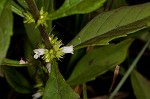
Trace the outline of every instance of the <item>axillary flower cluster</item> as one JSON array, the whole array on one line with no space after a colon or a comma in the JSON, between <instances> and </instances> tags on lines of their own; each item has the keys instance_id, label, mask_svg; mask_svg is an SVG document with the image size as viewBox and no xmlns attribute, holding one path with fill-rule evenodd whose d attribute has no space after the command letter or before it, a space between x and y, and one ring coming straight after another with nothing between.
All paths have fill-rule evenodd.
<instances>
[{"instance_id":1,"label":"axillary flower cluster","mask_svg":"<svg viewBox=\"0 0 150 99\"><path fill-rule=\"evenodd\" d=\"M49 50L47 49L46 48L44 44L39 44L39 48L37 49L35 49L33 50L35 54L34 57L36 59L40 58L40 57L44 60L46 61L44 62L51 62L54 58L55 60L55 58L59 60L61 58L62 58L65 53L69 53L73 54L73 46L68 46L62 47L63 44L62 43L60 39L59 41L57 37L54 37L54 35L51 35L51 37L49 37L50 43L52 44L53 48ZM46 21L49 20L48 13L49 12L45 12L43 9L43 6L40 11L40 15L39 19L38 19L35 27L38 27L40 25L47 27ZM26 12L28 13L24 13L24 17L25 19L24 23L32 23L34 22L35 24L35 21L32 16L30 12Z\"/></svg>"},{"instance_id":2,"label":"axillary flower cluster","mask_svg":"<svg viewBox=\"0 0 150 99\"><path fill-rule=\"evenodd\" d=\"M47 25L46 21L49 20L48 13L49 12L44 12L43 7L42 7L39 14L40 14L39 19L38 19L35 27L37 28L40 24L41 25L47 27ZM24 17L25 19L24 23L35 23L35 21L33 17L30 12L26 12L28 13L24 13Z\"/></svg>"},{"instance_id":3,"label":"axillary flower cluster","mask_svg":"<svg viewBox=\"0 0 150 99\"><path fill-rule=\"evenodd\" d=\"M33 50L35 54L34 57L36 59L40 58L40 57L46 62L50 62L54 59L58 59L59 61L59 59L64 57L62 56L67 53L69 53L73 54L73 46L66 46L62 47L63 44L62 43L60 39L59 41L57 37L53 37L55 36L53 34L50 38L49 36L50 42L52 44L53 48L49 50L47 49L46 48L44 44L39 44L39 48L37 49L35 49Z\"/></svg>"}]
</instances>

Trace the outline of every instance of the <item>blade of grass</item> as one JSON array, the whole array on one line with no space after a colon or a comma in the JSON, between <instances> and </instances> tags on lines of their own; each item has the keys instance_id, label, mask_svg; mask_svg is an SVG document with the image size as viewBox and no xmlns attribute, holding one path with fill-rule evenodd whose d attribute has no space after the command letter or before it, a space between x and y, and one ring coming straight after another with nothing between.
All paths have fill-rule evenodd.
<instances>
[{"instance_id":1,"label":"blade of grass","mask_svg":"<svg viewBox=\"0 0 150 99\"><path fill-rule=\"evenodd\" d=\"M149 39L140 52L133 62L130 67L125 74L117 86L112 93L108 99L113 99L113 98L119 90L128 77L134 68L141 57L148 46L150 42L150 39Z\"/></svg>"}]
</instances>

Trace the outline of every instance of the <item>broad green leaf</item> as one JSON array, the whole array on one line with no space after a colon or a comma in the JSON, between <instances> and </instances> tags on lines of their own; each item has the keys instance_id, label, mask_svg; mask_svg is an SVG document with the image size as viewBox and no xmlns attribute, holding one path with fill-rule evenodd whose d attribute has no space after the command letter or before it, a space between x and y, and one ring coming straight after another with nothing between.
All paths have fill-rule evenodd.
<instances>
[{"instance_id":1,"label":"broad green leaf","mask_svg":"<svg viewBox=\"0 0 150 99\"><path fill-rule=\"evenodd\" d=\"M95 0L93 3L93 0L65 0L65 1L61 7L57 10L49 14L50 19L52 20L67 16L75 14L82 14L91 12L97 9L102 6L103 6L103 5L106 0Z\"/></svg>"},{"instance_id":2,"label":"broad green leaf","mask_svg":"<svg viewBox=\"0 0 150 99\"><path fill-rule=\"evenodd\" d=\"M78 48L89 46L101 45L105 45L109 43L109 41L110 41L116 38L123 37L130 33L133 33L144 28L148 28L147 23L148 22L150 21L150 3L146 3L144 4L132 6L128 6L120 8L110 11L101 13L88 23L80 32L70 43L70 45L74 45L77 49Z\"/></svg>"},{"instance_id":3,"label":"broad green leaf","mask_svg":"<svg viewBox=\"0 0 150 99\"><path fill-rule=\"evenodd\" d=\"M10 0L1 0L0 5L0 16L3 10L7 4L7 2Z\"/></svg>"},{"instance_id":4,"label":"broad green leaf","mask_svg":"<svg viewBox=\"0 0 150 99\"><path fill-rule=\"evenodd\" d=\"M28 80L24 78L24 76L13 68L9 68L4 66L2 66L2 69L4 74L7 81L14 90L19 93L30 93L32 91L32 87L28 81L26 81Z\"/></svg>"},{"instance_id":5,"label":"broad green leaf","mask_svg":"<svg viewBox=\"0 0 150 99\"><path fill-rule=\"evenodd\" d=\"M73 90L65 81L61 74L60 73L56 63L55 61L53 65L52 63L51 72L45 88L43 99L78 99L79 97Z\"/></svg>"},{"instance_id":6,"label":"broad green leaf","mask_svg":"<svg viewBox=\"0 0 150 99\"><path fill-rule=\"evenodd\" d=\"M135 95L137 99L150 99L150 92L149 94L150 90L150 83L147 81L149 80L147 80L139 73L135 70L131 73L131 81L134 92Z\"/></svg>"},{"instance_id":7,"label":"broad green leaf","mask_svg":"<svg viewBox=\"0 0 150 99\"><path fill-rule=\"evenodd\" d=\"M39 30L36 28L35 29L35 24L31 23L32 24L24 24L27 34L28 37L33 47L37 47L37 45L40 41L41 43L41 38Z\"/></svg>"},{"instance_id":8,"label":"broad green leaf","mask_svg":"<svg viewBox=\"0 0 150 99\"><path fill-rule=\"evenodd\" d=\"M115 66L120 64L126 57L127 52L130 45L132 41L133 40L129 39L116 45L110 45L103 47L98 48L93 50L85 55L77 64L74 69L71 75L67 81L68 83L72 85L81 84L87 82L91 80L94 80L97 76L101 75L111 69L115 67Z\"/></svg>"},{"instance_id":9,"label":"broad green leaf","mask_svg":"<svg viewBox=\"0 0 150 99\"><path fill-rule=\"evenodd\" d=\"M11 10L11 7L9 3L11 3L7 1L7 5L6 3L4 8L3 6L3 9L0 15L0 64L1 64L2 59L5 57L10 43L10 38L13 33L12 34L13 22L13 18ZM2 8L1 2L0 5ZM4 1L6 0L1 0Z\"/></svg>"},{"instance_id":10,"label":"broad green leaf","mask_svg":"<svg viewBox=\"0 0 150 99\"><path fill-rule=\"evenodd\" d=\"M26 64L19 64L20 62L16 60L6 59L8 58L3 58L2 63L0 65L11 66L19 67L30 66Z\"/></svg>"}]
</instances>

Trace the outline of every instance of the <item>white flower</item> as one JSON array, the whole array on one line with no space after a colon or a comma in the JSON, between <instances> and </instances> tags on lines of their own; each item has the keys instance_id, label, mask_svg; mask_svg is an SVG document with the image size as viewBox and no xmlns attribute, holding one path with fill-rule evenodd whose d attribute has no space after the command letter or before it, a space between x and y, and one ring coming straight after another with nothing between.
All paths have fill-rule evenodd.
<instances>
[{"instance_id":1,"label":"white flower","mask_svg":"<svg viewBox=\"0 0 150 99\"><path fill-rule=\"evenodd\" d=\"M23 60L21 57L21 61L20 59L19 64L27 64L28 62Z\"/></svg>"},{"instance_id":2,"label":"white flower","mask_svg":"<svg viewBox=\"0 0 150 99\"><path fill-rule=\"evenodd\" d=\"M33 98L31 99L37 99L41 97L43 95L39 92L36 93L32 95Z\"/></svg>"},{"instance_id":3,"label":"white flower","mask_svg":"<svg viewBox=\"0 0 150 99\"><path fill-rule=\"evenodd\" d=\"M51 65L52 64L48 63L47 62L46 67L49 73L51 72Z\"/></svg>"},{"instance_id":4,"label":"white flower","mask_svg":"<svg viewBox=\"0 0 150 99\"><path fill-rule=\"evenodd\" d=\"M62 47L62 52L65 53L69 53L73 54L73 46L72 45L70 46Z\"/></svg>"},{"instance_id":5,"label":"white flower","mask_svg":"<svg viewBox=\"0 0 150 99\"><path fill-rule=\"evenodd\" d=\"M35 54L34 57L36 59L40 57L42 54L43 56L45 52L44 49L40 49L42 48L38 49L35 49L33 50Z\"/></svg>"}]
</instances>

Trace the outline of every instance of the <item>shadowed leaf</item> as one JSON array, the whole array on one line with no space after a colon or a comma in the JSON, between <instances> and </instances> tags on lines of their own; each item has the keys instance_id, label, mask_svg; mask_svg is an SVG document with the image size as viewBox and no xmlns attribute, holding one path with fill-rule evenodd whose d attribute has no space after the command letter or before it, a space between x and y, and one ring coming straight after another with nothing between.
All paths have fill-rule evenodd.
<instances>
[{"instance_id":1,"label":"shadowed leaf","mask_svg":"<svg viewBox=\"0 0 150 99\"><path fill-rule=\"evenodd\" d=\"M67 81L67 82L72 85L81 84L90 81L94 79L98 76L101 75L111 69L120 64L126 57L127 52L130 45L132 41L131 39L129 40L127 40L116 45L110 45L103 47L98 48L91 51L84 56L83 57L77 64L74 69L70 77Z\"/></svg>"}]
</instances>

